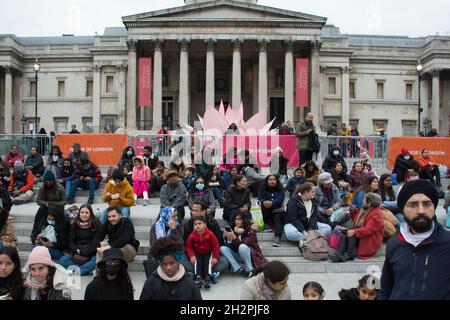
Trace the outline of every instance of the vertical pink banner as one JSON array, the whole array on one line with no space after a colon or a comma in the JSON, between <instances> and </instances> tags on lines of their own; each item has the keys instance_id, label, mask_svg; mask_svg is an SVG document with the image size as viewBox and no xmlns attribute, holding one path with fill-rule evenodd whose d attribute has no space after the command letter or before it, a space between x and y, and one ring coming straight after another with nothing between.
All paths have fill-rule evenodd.
<instances>
[{"instance_id":1,"label":"vertical pink banner","mask_svg":"<svg viewBox=\"0 0 450 320\"><path fill-rule=\"evenodd\" d=\"M139 58L139 77L138 92L139 90L138 99L138 106L143 107L152 107L152 58L144 57L146 58Z\"/></svg>"},{"instance_id":2,"label":"vertical pink banner","mask_svg":"<svg viewBox=\"0 0 450 320\"><path fill-rule=\"evenodd\" d=\"M304 107L302 108L308 107L309 103L309 60L304 58L297 58L296 61L296 107Z\"/></svg>"}]
</instances>

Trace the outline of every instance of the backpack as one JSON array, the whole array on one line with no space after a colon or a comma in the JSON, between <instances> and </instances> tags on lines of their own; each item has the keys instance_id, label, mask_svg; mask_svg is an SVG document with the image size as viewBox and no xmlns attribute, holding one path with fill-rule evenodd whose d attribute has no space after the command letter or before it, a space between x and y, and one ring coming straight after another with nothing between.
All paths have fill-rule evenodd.
<instances>
[{"instance_id":1,"label":"backpack","mask_svg":"<svg viewBox=\"0 0 450 320\"><path fill-rule=\"evenodd\" d=\"M319 137L317 133L314 133L309 136L308 146L310 150L314 153L319 153L320 149L320 145L321 146L319 141Z\"/></svg>"},{"instance_id":2,"label":"backpack","mask_svg":"<svg viewBox=\"0 0 450 320\"><path fill-rule=\"evenodd\" d=\"M356 256L358 241L356 237L350 238L347 237L347 228L339 226L337 226L332 232L329 238L328 243L329 249L328 256L332 262L336 263L340 262L344 262L350 260L354 260Z\"/></svg>"},{"instance_id":3,"label":"backpack","mask_svg":"<svg viewBox=\"0 0 450 320\"><path fill-rule=\"evenodd\" d=\"M308 260L315 261L322 261L328 259L328 247L326 239L324 235L321 231L317 230L310 230L306 239L305 244L303 248L303 257Z\"/></svg>"}]
</instances>

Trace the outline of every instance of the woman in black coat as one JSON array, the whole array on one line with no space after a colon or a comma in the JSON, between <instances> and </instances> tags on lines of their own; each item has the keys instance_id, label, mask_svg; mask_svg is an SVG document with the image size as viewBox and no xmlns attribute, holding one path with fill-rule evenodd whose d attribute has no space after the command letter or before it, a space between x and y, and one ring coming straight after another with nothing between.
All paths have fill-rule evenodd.
<instances>
[{"instance_id":1,"label":"woman in black coat","mask_svg":"<svg viewBox=\"0 0 450 320\"><path fill-rule=\"evenodd\" d=\"M143 289L140 296L140 300L202 300L200 290L188 275L180 261L183 254L183 246L182 242L170 237L166 237L154 241L150 250L152 257L157 260L162 261L157 269L144 284Z\"/></svg>"},{"instance_id":2,"label":"woman in black coat","mask_svg":"<svg viewBox=\"0 0 450 320\"><path fill-rule=\"evenodd\" d=\"M331 149L329 154L325 159L322 165L322 170L328 172L332 173L332 170L338 162L342 163L343 167L343 172L346 173L347 171L347 167L344 159L340 153L339 149L336 146Z\"/></svg>"}]
</instances>

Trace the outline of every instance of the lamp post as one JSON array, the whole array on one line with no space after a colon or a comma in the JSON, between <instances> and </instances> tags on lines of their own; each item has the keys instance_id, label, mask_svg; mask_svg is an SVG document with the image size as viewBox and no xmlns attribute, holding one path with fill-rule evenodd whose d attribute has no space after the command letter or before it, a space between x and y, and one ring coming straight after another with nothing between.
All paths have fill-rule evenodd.
<instances>
[{"instance_id":1,"label":"lamp post","mask_svg":"<svg viewBox=\"0 0 450 320\"><path fill-rule=\"evenodd\" d=\"M420 136L421 122L421 113L423 110L421 107L421 81L422 77L421 72L423 68L423 65L422 65L420 60L418 60L418 64L416 65L416 69L418 73L418 136Z\"/></svg>"},{"instance_id":2,"label":"lamp post","mask_svg":"<svg viewBox=\"0 0 450 320\"><path fill-rule=\"evenodd\" d=\"M37 134L37 128L38 120L37 116L38 98L38 74L40 70L40 64L38 64L38 61L36 57L36 61L34 65L33 64L33 69L35 73L35 115L34 128L33 133L36 134Z\"/></svg>"}]
</instances>

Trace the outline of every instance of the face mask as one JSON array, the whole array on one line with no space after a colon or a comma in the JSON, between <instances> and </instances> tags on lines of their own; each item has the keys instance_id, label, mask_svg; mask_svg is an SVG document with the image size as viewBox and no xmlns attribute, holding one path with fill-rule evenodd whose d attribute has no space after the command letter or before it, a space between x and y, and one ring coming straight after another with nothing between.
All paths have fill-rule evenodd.
<instances>
[{"instance_id":1,"label":"face mask","mask_svg":"<svg viewBox=\"0 0 450 320\"><path fill-rule=\"evenodd\" d=\"M405 156L404 158L405 160L409 160L410 158L410 156Z\"/></svg>"},{"instance_id":2,"label":"face mask","mask_svg":"<svg viewBox=\"0 0 450 320\"><path fill-rule=\"evenodd\" d=\"M113 276L118 274L121 269L121 264L117 264L119 265L113 265L111 266L105 265L105 271L107 275Z\"/></svg>"},{"instance_id":3,"label":"face mask","mask_svg":"<svg viewBox=\"0 0 450 320\"><path fill-rule=\"evenodd\" d=\"M127 151L127 155L130 156L134 153L131 151Z\"/></svg>"},{"instance_id":4,"label":"face mask","mask_svg":"<svg viewBox=\"0 0 450 320\"><path fill-rule=\"evenodd\" d=\"M340 155L339 154L339 151L335 151L332 153L336 156Z\"/></svg>"},{"instance_id":5,"label":"face mask","mask_svg":"<svg viewBox=\"0 0 450 320\"><path fill-rule=\"evenodd\" d=\"M54 226L56 222L53 220L47 220L48 225Z\"/></svg>"},{"instance_id":6,"label":"face mask","mask_svg":"<svg viewBox=\"0 0 450 320\"><path fill-rule=\"evenodd\" d=\"M203 184L197 184L196 186L197 190L201 190L200 191L204 189L205 185Z\"/></svg>"}]
</instances>

